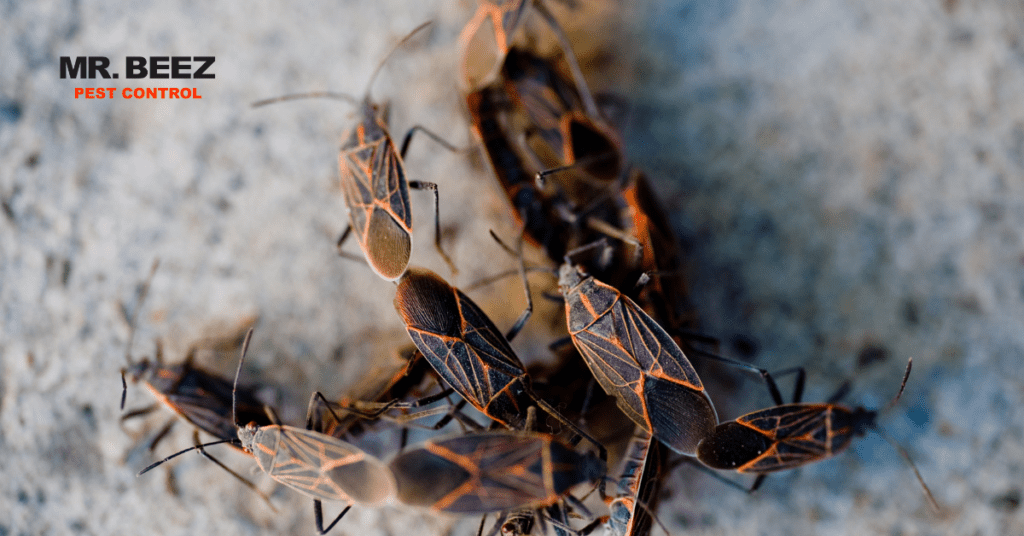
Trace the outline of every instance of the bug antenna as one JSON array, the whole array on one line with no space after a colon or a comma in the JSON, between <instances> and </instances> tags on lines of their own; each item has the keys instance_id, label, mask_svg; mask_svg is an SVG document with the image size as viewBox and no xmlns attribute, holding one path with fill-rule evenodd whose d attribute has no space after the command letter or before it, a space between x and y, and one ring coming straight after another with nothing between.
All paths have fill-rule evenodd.
<instances>
[{"instance_id":1,"label":"bug antenna","mask_svg":"<svg viewBox=\"0 0 1024 536\"><path fill-rule=\"evenodd\" d=\"M254 330L250 327L245 336L242 346L240 358L233 384L232 393L232 421L236 426L240 426L237 420L237 415L236 411L237 403L237 386L238 380L252 335Z\"/></svg>"},{"instance_id":2,"label":"bug antenna","mask_svg":"<svg viewBox=\"0 0 1024 536\"><path fill-rule=\"evenodd\" d=\"M319 98L323 99L340 100L358 106L360 103L359 99L349 94L339 92L322 91L318 92L311 92L291 94L256 101L251 104L251 108L257 108L276 103L296 100L315 99Z\"/></svg>"},{"instance_id":3,"label":"bug antenna","mask_svg":"<svg viewBox=\"0 0 1024 536\"><path fill-rule=\"evenodd\" d=\"M883 411L886 411L892 408L897 403L901 396L904 390L910 374L912 366L912 358L909 358L906 370L900 387L897 393L893 399L889 402Z\"/></svg>"},{"instance_id":4,"label":"bug antenna","mask_svg":"<svg viewBox=\"0 0 1024 536\"><path fill-rule=\"evenodd\" d=\"M376 78L386 63L394 53L418 33L425 28L432 25L434 21L430 20L419 25L407 34L393 46L390 51L386 54L372 73L367 84L364 94L364 100L368 100L371 90Z\"/></svg>"},{"instance_id":5,"label":"bug antenna","mask_svg":"<svg viewBox=\"0 0 1024 536\"><path fill-rule=\"evenodd\" d=\"M125 357L129 366L133 365L131 357L131 351L133 344L140 311L144 304L154 277L160 262L159 258L155 258L153 262L149 273L140 290L136 306L130 318L130 329L125 352Z\"/></svg>"},{"instance_id":6,"label":"bug antenna","mask_svg":"<svg viewBox=\"0 0 1024 536\"><path fill-rule=\"evenodd\" d=\"M468 293L489 285L506 278L519 275L519 268L506 270L490 276L485 277L465 286L459 286L463 291ZM538 272L557 276L556 270L547 267L527 265L525 268L527 272ZM557 299L561 302L561 296Z\"/></svg>"},{"instance_id":7,"label":"bug antenna","mask_svg":"<svg viewBox=\"0 0 1024 536\"><path fill-rule=\"evenodd\" d=\"M928 487L918 469L907 451L890 437L879 427L875 426L874 429L878 434L898 452L901 457L914 473L931 507L935 513L941 513L942 509L933 495L929 487Z\"/></svg>"},{"instance_id":8,"label":"bug antenna","mask_svg":"<svg viewBox=\"0 0 1024 536\"><path fill-rule=\"evenodd\" d=\"M170 460L188 452L196 450L200 451L205 447L211 446L219 444L230 443L238 444L238 439L232 439L228 440L220 440L194 446L175 453L167 457L148 466L137 474L138 477L148 472L158 466Z\"/></svg>"}]
</instances>

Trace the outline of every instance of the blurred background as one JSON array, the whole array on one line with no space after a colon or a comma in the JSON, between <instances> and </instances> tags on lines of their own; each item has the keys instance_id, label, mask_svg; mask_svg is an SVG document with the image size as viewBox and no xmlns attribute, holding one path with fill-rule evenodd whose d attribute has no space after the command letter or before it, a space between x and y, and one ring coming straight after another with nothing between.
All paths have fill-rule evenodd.
<instances>
[{"instance_id":1,"label":"blurred background","mask_svg":"<svg viewBox=\"0 0 1024 536\"><path fill-rule=\"evenodd\" d=\"M692 293L706 332L722 340L724 354L746 356L770 370L800 365L808 369L807 401L824 400L845 380L853 381L849 403L880 408L894 395L909 356L915 369L900 402L879 424L909 450L945 511L931 512L912 473L883 439L871 434L831 461L775 476L749 497L684 464L667 479L658 516L672 534L1022 534L1024 515L1019 508L1024 468L1024 239L1024 4L1018 0L790 0L648 1L635 4L605 0L570 10L555 3L593 87L625 97L630 113L625 135L632 160L649 173L684 244ZM350 105L327 101L293 102L252 110L255 100L298 91L333 90L361 94L373 69L394 42L423 21L434 20L432 31L395 55L374 86L374 96L390 102L393 132L424 124L460 147L474 144L458 86L456 37L477 6L472 0L218 3L10 2L0 5L0 507L0 534L313 534L310 502L255 472L251 459L223 448L218 456L272 494L278 512L200 456L186 456L138 479L134 474L152 461L191 445L191 430L182 422L150 453L146 443L170 417L168 412L120 423L120 376L139 289L154 258L161 258L131 351L135 357L152 356L158 338L170 363L199 340L228 335L256 320L256 331L242 381L264 384L287 422L300 424L311 390L339 394L407 337L392 306L393 286L358 264L338 258L332 245L347 221L336 171L338 142L354 121ZM511 217L479 154L442 152L424 140L415 142L406 160L410 178L438 183L445 243L461 271L452 282L460 286L515 265L488 237L488 228L511 237ZM216 80L60 80L59 56L110 56L116 71L125 56L214 55ZM390 507L352 509L335 534L475 534L479 519L438 518ZM156 87L176 84L199 89L202 100L75 100L74 87ZM523 309L518 280L511 279L472 294L503 328ZM712 394L723 420L770 404L760 384L740 379L729 390ZM450 275L431 246L430 195L412 192L417 228L413 262ZM514 346L525 356L550 342L542 323L533 323ZM208 355L201 365L230 377L238 355ZM153 402L145 387L128 385L129 409Z\"/></svg>"}]
</instances>

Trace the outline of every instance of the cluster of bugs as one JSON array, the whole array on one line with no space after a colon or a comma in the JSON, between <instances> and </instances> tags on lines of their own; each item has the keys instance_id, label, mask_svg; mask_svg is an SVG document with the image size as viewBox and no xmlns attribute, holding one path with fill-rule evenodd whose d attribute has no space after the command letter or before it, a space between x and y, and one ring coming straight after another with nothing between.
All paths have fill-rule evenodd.
<instances>
[{"instance_id":1,"label":"cluster of bugs","mask_svg":"<svg viewBox=\"0 0 1024 536\"><path fill-rule=\"evenodd\" d=\"M316 531L326 533L355 505L395 504L443 514L481 515L480 533L522 535L531 533L645 535L662 527L656 513L661 482L680 459L708 468L753 474L755 490L768 474L823 460L844 451L854 437L875 429L878 412L839 404L845 389L823 404L802 403L804 371L796 368L775 374L701 349L709 338L699 334L680 273L683 262L670 222L642 171L628 164L620 134L606 110L613 99L592 94L565 32L541 0L485 0L459 36L462 89L474 132L492 172L507 195L509 212L522 231L510 247L492 232L497 243L517 260L528 307L511 327L503 332L473 300L441 275L411 264L413 228L409 188L433 191L435 247L454 275L457 267L441 246L438 185L407 179L403 157L415 132L423 132L450 149L442 138L416 126L396 146L389 130L385 106L372 101L370 89L388 54L371 76L362 99L335 93L292 95L256 104L314 96L337 98L355 104L359 119L339 149L339 174L350 221L336 245L340 255L358 259L395 286L394 305L412 343L399 370L374 371L364 390L336 401L313 392L303 428L282 424L271 407L261 404L254 389L197 367L191 354L177 366L128 359L122 377L144 382L160 401L214 440L178 452L145 468L141 473L194 449L223 467L206 449L223 442L253 457L258 467L275 481L313 499ZM532 316L532 299L523 247L540 249L549 265L534 268L558 286L567 338L551 342L556 364L540 370L526 366L511 345ZM754 371L764 381L775 405L723 423L690 358L706 359ZM436 437L408 446L405 432L392 453L372 453L358 446L360 435L375 427L436 429ZM794 401L785 405L774 376L795 374ZM325 527L322 501L345 503L344 509ZM547 56L532 45L546 35L560 52ZM348 237L355 237L362 256L343 249ZM423 24L397 43L393 52L430 24ZM241 342L241 371L252 329ZM585 504L596 492L607 508ZM911 368L909 363L894 404L905 387ZM935 503L915 468L927 498ZM231 472L259 494L258 487ZM542 21L543 31L528 24Z\"/></svg>"}]
</instances>

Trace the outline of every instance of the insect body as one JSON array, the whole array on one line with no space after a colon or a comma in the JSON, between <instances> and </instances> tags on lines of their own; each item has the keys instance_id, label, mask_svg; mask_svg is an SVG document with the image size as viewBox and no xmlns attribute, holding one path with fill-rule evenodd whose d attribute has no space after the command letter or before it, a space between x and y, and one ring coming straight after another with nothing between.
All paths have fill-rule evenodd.
<instances>
[{"instance_id":1,"label":"insect body","mask_svg":"<svg viewBox=\"0 0 1024 536\"><path fill-rule=\"evenodd\" d=\"M567 261L559 271L559 285L565 301L569 335L604 391L617 398L618 407L638 425L678 453L692 456L701 440L713 431L718 421L714 407L693 367L673 339L646 313L630 299L614 288L581 273Z\"/></svg>"},{"instance_id":2,"label":"insect body","mask_svg":"<svg viewBox=\"0 0 1024 536\"><path fill-rule=\"evenodd\" d=\"M261 426L250 424L238 429L237 434L243 448L254 456L260 468L275 480L311 498L361 504L378 504L393 494L393 484L387 467L380 461L348 443L315 431L283 425Z\"/></svg>"},{"instance_id":3,"label":"insect body","mask_svg":"<svg viewBox=\"0 0 1024 536\"><path fill-rule=\"evenodd\" d=\"M523 326L530 313L528 308L507 335L503 335L481 309L464 294L431 271L412 267L399 282L394 302L412 340L441 378L473 406L497 422L514 429L523 430L528 407L535 404L580 437L586 438L599 448L601 460L607 460L605 448L533 392L525 367L508 343Z\"/></svg>"},{"instance_id":4,"label":"insect body","mask_svg":"<svg viewBox=\"0 0 1024 536\"><path fill-rule=\"evenodd\" d=\"M428 441L423 445L398 456L389 464L396 478L398 498L405 504L430 508L434 511L463 514L482 514L520 508L545 506L555 503L564 493L577 484L598 479L604 474L604 463L592 455L580 454L548 434L524 432L492 431Z\"/></svg>"},{"instance_id":5,"label":"insect body","mask_svg":"<svg viewBox=\"0 0 1024 536\"><path fill-rule=\"evenodd\" d=\"M721 423L698 446L696 454L699 461L709 467L758 475L751 489L757 489L768 473L790 469L827 459L845 450L855 438L873 429L893 445L915 473L932 507L939 511L938 505L909 456L902 448L891 442L876 424L879 412L861 407L851 408L835 403L845 390L841 389L828 403L799 403L797 395L794 403L780 405L746 414L733 421ZM899 392L889 404L894 405L903 392L912 367L910 359Z\"/></svg>"},{"instance_id":6,"label":"insect body","mask_svg":"<svg viewBox=\"0 0 1024 536\"><path fill-rule=\"evenodd\" d=\"M154 362L147 359L134 361L130 355L139 313L145 302L151 282L160 263L154 260L149 276L142 286L137 305L130 321L130 333L128 345L125 355L126 367L122 369L122 394L120 408L124 410L127 394L127 377L134 383L142 382L158 402L164 405L199 429L221 440L229 440L235 437L235 426L231 415L233 386L231 381L195 365L195 357L202 345L196 344L189 349L183 362L176 365L164 365L162 345L157 344ZM240 416L258 424L270 424L262 402L257 397L256 388L243 387L236 391L237 411ZM215 342L212 346L232 346L236 348L241 337L241 333ZM122 416L121 421L149 413L154 407L149 407L129 411ZM150 449L171 429L172 421L150 442Z\"/></svg>"},{"instance_id":7,"label":"insect body","mask_svg":"<svg viewBox=\"0 0 1024 536\"><path fill-rule=\"evenodd\" d=\"M382 462L345 441L310 429L311 422L308 416L306 429L277 424L263 425L251 422L244 426L236 424L236 438L196 446L179 452L151 465L140 472L140 476L159 465L192 450L197 450L205 454L204 448L213 444L230 443L237 445L255 458L260 468L276 481L302 494L314 499L315 524L319 534L325 534L347 513L353 503L378 504L394 494L394 483L390 472ZM321 500L345 502L349 505L324 529ZM243 342L235 384L242 367L252 333L250 328ZM237 424L237 398L233 397L231 415ZM313 415L312 402L308 415Z\"/></svg>"},{"instance_id":8,"label":"insect body","mask_svg":"<svg viewBox=\"0 0 1024 536\"><path fill-rule=\"evenodd\" d=\"M429 270L413 267L399 282L394 304L407 326L407 330L414 343L442 378L480 411L502 424L518 428L522 427L527 408L534 402L524 366L511 348L506 338L476 304L460 291Z\"/></svg>"},{"instance_id":9,"label":"insect body","mask_svg":"<svg viewBox=\"0 0 1024 536\"><path fill-rule=\"evenodd\" d=\"M607 534L614 536L644 536L650 533L653 522L653 511L658 498L657 493L661 484L661 473L665 466L666 451L664 446L645 431L638 430L628 445L623 460L618 483L618 493L609 505L610 515L606 524Z\"/></svg>"},{"instance_id":10,"label":"insect body","mask_svg":"<svg viewBox=\"0 0 1024 536\"><path fill-rule=\"evenodd\" d=\"M196 349L192 349L183 363L170 366L160 365L159 350L157 363L144 360L130 365L125 372L135 382L142 381L158 401L170 408L199 429L219 439L232 439L237 432L231 416L231 401L232 385L231 381L193 365ZM237 411L239 416L260 425L270 424L264 405L257 397L255 388L243 387L237 391ZM126 414L122 419L138 415L147 410L136 410Z\"/></svg>"},{"instance_id":11,"label":"insect body","mask_svg":"<svg viewBox=\"0 0 1024 536\"><path fill-rule=\"evenodd\" d=\"M408 195L408 187L432 189L435 199L435 247L453 270L454 266L440 245L440 226L437 214L438 208L437 186L432 183L407 181L402 159L413 131L407 136L400 155L388 131L384 110L369 99L373 81L383 65L383 60L371 77L364 97L360 105L361 120L340 148L339 165L342 188L349 211L350 224L339 241L339 247L351 231L355 231L356 238L371 268L385 280L398 279L408 266L412 249L412 218ZM398 45L429 25L429 21L410 32Z\"/></svg>"}]
</instances>

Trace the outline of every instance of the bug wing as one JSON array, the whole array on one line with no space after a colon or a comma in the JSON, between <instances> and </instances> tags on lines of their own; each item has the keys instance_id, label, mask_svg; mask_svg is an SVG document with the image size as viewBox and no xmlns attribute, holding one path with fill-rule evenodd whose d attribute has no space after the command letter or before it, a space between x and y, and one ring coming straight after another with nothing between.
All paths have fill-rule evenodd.
<instances>
[{"instance_id":1,"label":"bug wing","mask_svg":"<svg viewBox=\"0 0 1024 536\"><path fill-rule=\"evenodd\" d=\"M764 473L784 470L815 462L831 456L846 446L850 440L850 434L836 429L833 422L833 406L822 404L788 404L751 413L737 419L737 423L762 431L774 440L771 447L766 453L742 468L742 472Z\"/></svg>"},{"instance_id":2,"label":"bug wing","mask_svg":"<svg viewBox=\"0 0 1024 536\"><path fill-rule=\"evenodd\" d=\"M308 430L281 426L278 433L277 446L271 469L267 473L277 481L310 497L341 502L377 503L392 494L393 488L387 469L379 462L359 449L338 439Z\"/></svg>"},{"instance_id":3,"label":"bug wing","mask_svg":"<svg viewBox=\"0 0 1024 536\"><path fill-rule=\"evenodd\" d=\"M383 127L368 108L366 117L343 148L339 160L342 187L349 210L351 224L360 246L373 270L384 279L396 280L408 267L412 246L412 222L404 167L392 141Z\"/></svg>"},{"instance_id":4,"label":"bug wing","mask_svg":"<svg viewBox=\"0 0 1024 536\"><path fill-rule=\"evenodd\" d=\"M517 508L545 500L551 494L544 484L544 469L541 465L543 441L520 439L508 435L501 434L488 437L482 435L480 440L458 447L469 447L462 452L473 457L480 473L471 491L461 494L451 502L445 511L463 513L487 513Z\"/></svg>"},{"instance_id":5,"label":"bug wing","mask_svg":"<svg viewBox=\"0 0 1024 536\"><path fill-rule=\"evenodd\" d=\"M678 383L657 378L648 377L644 383L644 400L654 436L667 446L678 453L691 456L695 455L698 444L714 430L717 423L717 415L706 394Z\"/></svg>"}]
</instances>

